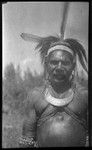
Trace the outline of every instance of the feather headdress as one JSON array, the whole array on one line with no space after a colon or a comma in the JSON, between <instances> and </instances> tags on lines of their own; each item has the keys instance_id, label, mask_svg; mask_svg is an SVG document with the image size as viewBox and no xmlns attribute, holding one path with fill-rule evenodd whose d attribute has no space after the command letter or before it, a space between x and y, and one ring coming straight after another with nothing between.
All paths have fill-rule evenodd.
<instances>
[{"instance_id":1,"label":"feather headdress","mask_svg":"<svg viewBox=\"0 0 92 150\"><path fill-rule=\"evenodd\" d=\"M22 32L21 36L24 40L33 41L37 43L38 43L35 49L36 50L38 50L38 48L41 56L42 63L43 62L44 62L47 55L48 51L52 46L59 45L64 45L70 48L73 52L76 57L77 54L80 62L80 63L86 72L87 72L87 68L85 64L85 61L87 64L87 61L86 52L84 48L81 43L77 40L72 38L64 39L60 39L62 38L57 35L58 36L56 36L40 37L35 35L23 33Z\"/></svg>"}]
</instances>

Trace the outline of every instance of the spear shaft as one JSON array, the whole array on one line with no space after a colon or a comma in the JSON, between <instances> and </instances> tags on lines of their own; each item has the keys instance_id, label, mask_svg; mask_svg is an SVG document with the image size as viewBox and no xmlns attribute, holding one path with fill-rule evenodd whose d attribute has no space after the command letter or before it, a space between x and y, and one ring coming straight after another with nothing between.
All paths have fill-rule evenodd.
<instances>
[{"instance_id":1,"label":"spear shaft","mask_svg":"<svg viewBox=\"0 0 92 150\"><path fill-rule=\"evenodd\" d=\"M63 13L63 17L61 22L60 33L61 38L63 39L64 37L65 30L67 19L69 7L69 2L65 2L64 4Z\"/></svg>"}]
</instances>

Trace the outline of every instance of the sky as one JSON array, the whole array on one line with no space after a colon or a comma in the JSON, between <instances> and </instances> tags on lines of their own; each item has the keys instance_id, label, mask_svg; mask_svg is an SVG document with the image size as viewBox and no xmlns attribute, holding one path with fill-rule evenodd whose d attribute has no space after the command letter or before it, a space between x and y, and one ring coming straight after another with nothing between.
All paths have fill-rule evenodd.
<instances>
[{"instance_id":1,"label":"sky","mask_svg":"<svg viewBox=\"0 0 92 150\"><path fill-rule=\"evenodd\" d=\"M35 69L39 74L44 71L43 70L43 66L41 65L39 53L38 52L34 50L36 43L24 41L20 36L21 33L28 33L35 34L41 36L55 35L60 33L60 27L62 19L63 10L63 6L64 2L8 2L4 4L2 4L2 26L3 32L2 30L3 46L3 72L6 66L8 63L13 62L16 67L19 63L20 65L22 70L25 71L28 65L33 74ZM65 38L74 38L78 39L85 48L87 53L88 53L88 18L89 6L88 2L70 2L70 6L69 9L67 22L65 32Z\"/></svg>"}]
</instances>

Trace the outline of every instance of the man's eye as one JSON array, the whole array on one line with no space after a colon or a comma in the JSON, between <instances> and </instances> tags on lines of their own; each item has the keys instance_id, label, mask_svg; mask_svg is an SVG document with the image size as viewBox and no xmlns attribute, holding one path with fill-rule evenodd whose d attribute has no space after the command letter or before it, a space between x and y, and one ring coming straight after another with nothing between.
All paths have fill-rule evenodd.
<instances>
[{"instance_id":1,"label":"man's eye","mask_svg":"<svg viewBox=\"0 0 92 150\"><path fill-rule=\"evenodd\" d=\"M50 64L53 65L57 65L58 63L58 61L50 61Z\"/></svg>"},{"instance_id":2,"label":"man's eye","mask_svg":"<svg viewBox=\"0 0 92 150\"><path fill-rule=\"evenodd\" d=\"M70 61L63 61L63 65L70 65Z\"/></svg>"}]
</instances>

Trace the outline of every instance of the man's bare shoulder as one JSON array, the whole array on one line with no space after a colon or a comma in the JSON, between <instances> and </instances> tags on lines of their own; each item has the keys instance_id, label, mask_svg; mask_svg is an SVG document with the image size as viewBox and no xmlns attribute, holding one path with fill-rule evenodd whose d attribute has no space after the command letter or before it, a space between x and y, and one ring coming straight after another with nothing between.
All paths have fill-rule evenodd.
<instances>
[{"instance_id":1,"label":"man's bare shoulder","mask_svg":"<svg viewBox=\"0 0 92 150\"><path fill-rule=\"evenodd\" d=\"M80 85L82 84L77 83L76 86L76 87L79 93L80 92L82 94L88 94L88 87L84 86Z\"/></svg>"},{"instance_id":2,"label":"man's bare shoulder","mask_svg":"<svg viewBox=\"0 0 92 150\"><path fill-rule=\"evenodd\" d=\"M31 101L29 102L35 103L38 99L41 95L42 97L42 93L44 89L44 86L39 86L41 87L37 87L33 88L29 93L28 91L28 99Z\"/></svg>"},{"instance_id":3,"label":"man's bare shoulder","mask_svg":"<svg viewBox=\"0 0 92 150\"><path fill-rule=\"evenodd\" d=\"M25 101L25 105L27 117L28 115L29 117L30 111L34 110L35 109L35 105L38 100L39 100L39 96L41 96L41 92L43 89L43 87L37 87L33 89L28 92L27 97ZM33 112L31 112L31 113L32 113Z\"/></svg>"}]
</instances>

